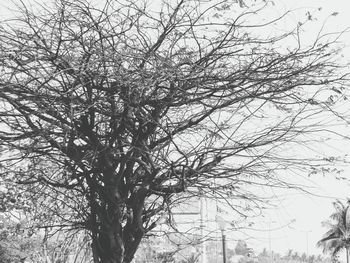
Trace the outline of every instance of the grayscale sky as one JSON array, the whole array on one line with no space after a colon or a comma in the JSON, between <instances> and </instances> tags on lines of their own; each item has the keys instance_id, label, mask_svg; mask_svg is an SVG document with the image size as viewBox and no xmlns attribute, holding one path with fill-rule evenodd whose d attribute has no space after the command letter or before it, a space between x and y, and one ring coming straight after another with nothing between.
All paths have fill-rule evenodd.
<instances>
[{"instance_id":1,"label":"grayscale sky","mask_svg":"<svg viewBox=\"0 0 350 263\"><path fill-rule=\"evenodd\" d=\"M265 218L266 221L271 220L271 231L269 231L269 226L265 224L265 231L255 232L254 239L250 239L249 242L252 246L269 248L270 242L272 250L282 253L286 252L288 248L301 252L305 252L309 251L309 254L317 254L323 251L315 246L317 242L327 230L321 226L321 222L327 219L333 210L332 202L336 198L344 200L350 196L350 182L349 184L350 167L345 165L341 168L345 171L339 176L348 177L348 180L337 180L335 175L318 175L302 179L300 183L308 185L310 191L316 195L308 195L296 192L282 193L280 197L280 205L274 209L270 209ZM274 2L283 10L288 10L295 9L296 13L290 17L296 21L296 22L305 15L308 10L318 20L313 22L309 30L306 35L310 36L320 28L326 19L325 30L331 32L339 32L345 30L350 27L350 2L347 0L282 0ZM328 145L334 155L341 155L349 154L350 148L350 144L344 140L336 140L328 143ZM350 61L350 33L345 33L342 40L346 46L344 50L344 57L346 61ZM340 133L350 129L344 126L339 128Z\"/></svg>"},{"instance_id":2,"label":"grayscale sky","mask_svg":"<svg viewBox=\"0 0 350 263\"><path fill-rule=\"evenodd\" d=\"M322 253L321 249L316 247L316 243L328 229L322 227L321 222L327 219L333 210L332 202L336 199L345 200L350 196L350 166L345 164L340 168L344 171L339 175L331 174L326 175L318 174L310 177L300 176L298 180L300 184L307 186L307 189L314 195L307 195L298 191L276 192L275 208L265 211L265 217L257 220L255 228L259 231L249 231L246 237L249 245L259 251L263 248L271 249L283 255L288 249L292 249L301 253L318 254ZM275 2L273 12L279 13L288 10L296 10L289 17L288 23L297 22L305 18L306 13L309 11L315 19L309 26L303 37L311 39L326 20L325 29L326 32L339 32L350 28L350 2L346 0L280 0ZM325 142L327 150L319 149L320 153L325 152L330 152L335 156L349 154L350 150L350 144L346 140L336 139ZM345 61L350 61L350 33L345 33L341 39L345 46L343 55ZM337 131L349 134L349 128L345 125L341 127ZM339 177L348 177L348 180L339 180ZM245 235L237 233L237 237ZM344 259L342 254L340 259Z\"/></svg>"},{"instance_id":3,"label":"grayscale sky","mask_svg":"<svg viewBox=\"0 0 350 263\"><path fill-rule=\"evenodd\" d=\"M295 180L300 180L300 184L307 186L309 191L314 194L307 195L301 192L295 191L282 192L276 190L275 194L276 198L275 202L276 207L265 211L265 215L256 221L254 227L259 231L246 231L246 235L238 232L230 234L227 238L231 240L242 238L246 239L247 243L257 251L271 247L271 249L284 255L289 248L299 252L309 252L309 254L317 254L321 253L321 249L317 248L315 244L326 230L321 226L321 222L327 219L333 210L332 203L336 198L343 200L350 196L350 167L344 166L340 168L344 170L342 174L338 175L324 175L318 174L311 177L301 176ZM325 30L330 32L335 31L341 31L350 26L350 0L274 0L275 4L270 11L277 14L287 10L296 10L288 18L289 20L285 23L296 23L300 20L304 19L307 11L311 12L316 20L310 25L305 33L305 37L312 37L321 26L326 19L327 21ZM345 140L335 140L329 142L326 148L331 150L333 155L341 155L349 153L350 149L350 143ZM12 15L6 8L11 6L11 0L0 0L0 20ZM342 40L347 47L344 50L344 59L350 62L350 34L346 32ZM349 180L336 180L337 176L349 177ZM340 133L350 129L345 126L339 128ZM38 0L34 1L28 0L25 3L44 2L43 0ZM338 13L337 15L330 15Z\"/></svg>"}]
</instances>

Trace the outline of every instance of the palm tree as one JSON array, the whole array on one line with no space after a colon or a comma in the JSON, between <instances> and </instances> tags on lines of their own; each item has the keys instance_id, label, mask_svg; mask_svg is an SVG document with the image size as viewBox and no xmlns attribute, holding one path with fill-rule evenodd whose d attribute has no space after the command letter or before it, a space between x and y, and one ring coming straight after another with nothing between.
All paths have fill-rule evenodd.
<instances>
[{"instance_id":1,"label":"palm tree","mask_svg":"<svg viewBox=\"0 0 350 263\"><path fill-rule=\"evenodd\" d=\"M345 204L338 200L333 203L335 210L335 212L331 215L329 220L323 223L323 224L329 228L329 229L325 234L323 238L317 243L318 246L323 247L324 252L330 252L333 257L337 255L341 251L345 248L346 254L347 263L349 263L350 236L350 198Z\"/></svg>"}]
</instances>

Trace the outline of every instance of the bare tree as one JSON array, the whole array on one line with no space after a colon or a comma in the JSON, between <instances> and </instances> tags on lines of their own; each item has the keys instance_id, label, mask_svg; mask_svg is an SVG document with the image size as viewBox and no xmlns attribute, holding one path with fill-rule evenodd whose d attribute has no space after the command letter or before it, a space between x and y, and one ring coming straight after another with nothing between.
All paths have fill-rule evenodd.
<instances>
[{"instance_id":1,"label":"bare tree","mask_svg":"<svg viewBox=\"0 0 350 263\"><path fill-rule=\"evenodd\" d=\"M311 165L300 158L288 159L285 149L302 137L323 128L319 114L332 110L332 102L342 99L342 85L346 75L341 75L341 67L337 62L336 36L319 34L311 45L303 47L300 40L301 22L291 31L277 35L267 33L283 16L264 23L253 22L261 9L241 9L235 1L163 1L156 5L130 1L106 1L94 5L84 0L58 0L34 12L24 5L19 5L20 17L0 25L0 108L2 160L2 178L30 187L32 194L39 195L46 212L41 214L40 221L64 227L87 229L91 234L94 262L131 262L142 238L155 227L160 217L167 213L174 202L181 202L182 198L201 195L218 198L254 199L254 195L245 191L245 185L254 184L283 187L286 183L277 176L279 171L290 167ZM230 205L238 213L245 213L244 208Z\"/></svg>"}]
</instances>

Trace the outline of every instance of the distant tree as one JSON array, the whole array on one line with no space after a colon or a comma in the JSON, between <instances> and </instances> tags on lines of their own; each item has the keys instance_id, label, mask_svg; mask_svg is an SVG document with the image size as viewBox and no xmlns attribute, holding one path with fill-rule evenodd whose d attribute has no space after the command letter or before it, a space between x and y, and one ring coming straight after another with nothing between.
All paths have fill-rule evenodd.
<instances>
[{"instance_id":1,"label":"distant tree","mask_svg":"<svg viewBox=\"0 0 350 263\"><path fill-rule=\"evenodd\" d=\"M243 240L239 240L236 245L234 251L235 249L235 254L239 255L243 255L246 256L249 251L249 249L245 241Z\"/></svg>"},{"instance_id":2,"label":"distant tree","mask_svg":"<svg viewBox=\"0 0 350 263\"><path fill-rule=\"evenodd\" d=\"M337 254L341 251L345 249L347 263L349 263L350 234L350 199L345 204L338 200L333 203L335 210L335 212L330 216L330 220L326 221L323 223L329 230L325 234L323 238L317 243L318 246L323 247L324 252L330 252L333 258L336 258Z\"/></svg>"},{"instance_id":3,"label":"distant tree","mask_svg":"<svg viewBox=\"0 0 350 263\"><path fill-rule=\"evenodd\" d=\"M286 254L286 258L288 259L292 259L293 254L293 250L291 249L289 249Z\"/></svg>"},{"instance_id":4,"label":"distant tree","mask_svg":"<svg viewBox=\"0 0 350 263\"><path fill-rule=\"evenodd\" d=\"M317 255L316 260L318 262L322 262L324 260L321 255Z\"/></svg>"},{"instance_id":5,"label":"distant tree","mask_svg":"<svg viewBox=\"0 0 350 263\"><path fill-rule=\"evenodd\" d=\"M263 248L263 250L260 254L260 256L266 257L267 255L268 257L268 252L266 248Z\"/></svg>"},{"instance_id":6,"label":"distant tree","mask_svg":"<svg viewBox=\"0 0 350 263\"><path fill-rule=\"evenodd\" d=\"M301 261L306 262L307 260L307 256L305 252L303 253L302 253L301 257Z\"/></svg>"},{"instance_id":7,"label":"distant tree","mask_svg":"<svg viewBox=\"0 0 350 263\"><path fill-rule=\"evenodd\" d=\"M37 221L46 226L71 229L84 229L89 232L94 263L130 263L142 239L156 227L159 220L166 216L171 220L171 207L182 203L183 199L201 195L213 198L242 200L250 204L244 207L227 202L238 215L243 216L263 201L248 189L257 186L294 187L278 176L278 171L295 168L311 169L312 162L296 156L286 149L298 142L306 143L313 132L325 131L320 118L327 112L335 117L334 102L343 99L345 75L337 57L337 36L318 34L312 44L303 46L300 33L304 20L297 24L291 31L278 34L275 25L284 15L267 22L257 16L264 9L240 9L235 1L159 1L159 5L146 4L142 1L119 1L57 0L36 8L18 5L19 17L0 25L0 113L1 179L5 182L15 182L29 188L41 201Z\"/></svg>"},{"instance_id":8,"label":"distant tree","mask_svg":"<svg viewBox=\"0 0 350 263\"><path fill-rule=\"evenodd\" d=\"M292 259L295 260L300 260L300 257L297 251L295 251L292 256Z\"/></svg>"},{"instance_id":9,"label":"distant tree","mask_svg":"<svg viewBox=\"0 0 350 263\"><path fill-rule=\"evenodd\" d=\"M275 252L273 252L273 256L276 261L279 261L281 259L281 255L279 253Z\"/></svg>"},{"instance_id":10,"label":"distant tree","mask_svg":"<svg viewBox=\"0 0 350 263\"><path fill-rule=\"evenodd\" d=\"M227 248L226 251L226 255L228 259L231 258L231 257L236 255L235 250L230 248Z\"/></svg>"}]
</instances>

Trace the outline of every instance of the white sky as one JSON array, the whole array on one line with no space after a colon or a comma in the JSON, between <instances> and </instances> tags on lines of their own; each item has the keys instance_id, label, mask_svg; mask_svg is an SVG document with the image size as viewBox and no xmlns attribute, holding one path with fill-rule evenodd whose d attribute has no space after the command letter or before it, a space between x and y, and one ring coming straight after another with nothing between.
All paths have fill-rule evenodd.
<instances>
[{"instance_id":1,"label":"white sky","mask_svg":"<svg viewBox=\"0 0 350 263\"><path fill-rule=\"evenodd\" d=\"M314 245L321 238L326 229L321 227L321 222L327 219L333 210L332 202L335 198L339 198L343 199L350 195L350 184L346 181L340 181L331 176L324 177L321 175L317 175L311 178L308 178L309 182L303 182L315 188L311 191L323 197L308 195L297 192L290 192L282 194L279 206L275 209L270 210L261 221L270 221L270 224L257 223L256 225L261 231L248 233L254 237L247 240L249 245L259 252L264 247L269 249L269 241L271 241L271 249L284 255L289 248L299 252L306 252L308 246L309 254L318 254L322 251ZM296 9L296 13L290 16L290 21L298 22L300 18L304 16L308 10L313 11L318 20L313 23L309 30L313 30L320 27L321 23L331 14L335 12L340 13L336 16L331 16L326 27L328 31L340 31L350 27L350 0L275 0L275 5L271 11L278 13L283 10ZM350 153L345 142L340 141L333 146L334 153L343 154ZM9 6L10 0L1 0L0 5L0 19L9 15L4 7ZM350 47L350 36L348 33L342 40ZM350 176L350 167L344 167L344 172L343 176ZM344 56L350 61L350 52L345 50ZM238 233L233 233L236 237L230 237L233 239L242 235ZM321 6L322 11L315 11ZM289 227L281 227L289 223ZM290 222L295 219L294 223ZM25 2L32 2L29 0ZM44 2L40 0L37 2ZM282 193L275 193L278 195Z\"/></svg>"},{"instance_id":2,"label":"white sky","mask_svg":"<svg viewBox=\"0 0 350 263\"><path fill-rule=\"evenodd\" d=\"M321 226L321 222L327 219L333 210L332 202L337 198L344 199L350 196L350 183L349 183L350 168L345 165L342 176L349 178L348 180L338 180L334 177L330 175L324 177L319 174L308 179L310 183L302 182L314 187L311 191L319 196L306 195L299 192L291 192L283 194L279 207L270 210L266 215L265 219L261 220L271 221L271 227L272 231L269 231L269 224L265 224L265 231L257 231L252 234L254 238L247 240L248 244L260 250L264 247L268 249L271 241L271 249L284 255L289 248L299 252L305 252L309 251L309 254L317 254L322 253L321 249L316 247L317 242L327 230ZM295 9L296 13L290 16L291 21L299 22L300 17L304 16L308 10L312 10L318 20L313 22L307 34L311 36L313 31L320 27L324 20L328 18L326 26L326 30L331 32L344 30L350 26L350 0L276 0L276 10L286 10ZM334 154L350 154L350 144L345 141L339 141L337 142L332 142ZM348 32L342 39L348 48L350 45L350 35ZM350 51L347 47L344 51L345 58L350 62ZM340 13L335 16L329 16L335 12ZM341 127L343 132L347 127ZM323 9L318 11L319 6ZM289 227L282 227L289 224ZM294 223L290 222L295 219Z\"/></svg>"}]
</instances>

